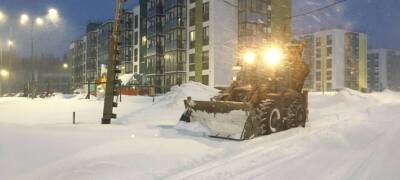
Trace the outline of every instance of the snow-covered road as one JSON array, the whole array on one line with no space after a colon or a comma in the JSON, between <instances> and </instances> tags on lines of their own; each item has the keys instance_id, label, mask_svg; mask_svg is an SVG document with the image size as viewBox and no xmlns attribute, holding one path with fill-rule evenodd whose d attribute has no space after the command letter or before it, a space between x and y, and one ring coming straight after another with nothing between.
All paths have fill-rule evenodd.
<instances>
[{"instance_id":1,"label":"snow-covered road","mask_svg":"<svg viewBox=\"0 0 400 180\"><path fill-rule=\"evenodd\" d=\"M98 125L102 112L102 102L97 100L84 100L76 97L70 98L60 96L44 100L32 100L20 98L0 98L0 179L121 179L400 179L400 154L400 94L388 92L365 95L351 90L345 90L334 95L310 94L310 120L306 128L298 128L268 136L242 142L227 141L205 137L203 133L184 130L177 122L183 107L182 100L189 95L196 99L207 99L215 94L215 90L196 84L189 84L174 90L165 96L157 98L155 104L149 97L125 97L118 111L119 119L109 126ZM71 125L74 110L77 114L78 125Z\"/></svg>"}]
</instances>

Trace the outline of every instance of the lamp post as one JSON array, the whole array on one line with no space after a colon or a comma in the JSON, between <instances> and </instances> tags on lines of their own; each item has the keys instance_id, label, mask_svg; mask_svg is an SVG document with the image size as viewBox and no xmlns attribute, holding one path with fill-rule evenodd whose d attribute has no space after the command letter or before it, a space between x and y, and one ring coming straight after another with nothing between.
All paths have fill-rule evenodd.
<instances>
[{"instance_id":1,"label":"lamp post","mask_svg":"<svg viewBox=\"0 0 400 180\"><path fill-rule=\"evenodd\" d=\"M32 91L33 97L35 96L34 93L34 88L31 86L34 86L35 78L35 74L33 66L34 56L34 28L37 27L42 27L44 26L46 22L57 23L60 19L60 17L57 10L53 8L51 8L50 10L49 8L47 15L44 17L36 17L34 20L30 18L28 14L22 14L20 17L20 24L23 26L30 25L30 33L31 47L30 58L32 71L31 72L31 83L32 83L29 87Z\"/></svg>"},{"instance_id":2,"label":"lamp post","mask_svg":"<svg viewBox=\"0 0 400 180\"><path fill-rule=\"evenodd\" d=\"M1 69L0 72L0 79L1 77L0 81L1 79L0 84L0 97L2 97L3 93L3 84L4 80L8 80L10 72L5 69Z\"/></svg>"}]
</instances>

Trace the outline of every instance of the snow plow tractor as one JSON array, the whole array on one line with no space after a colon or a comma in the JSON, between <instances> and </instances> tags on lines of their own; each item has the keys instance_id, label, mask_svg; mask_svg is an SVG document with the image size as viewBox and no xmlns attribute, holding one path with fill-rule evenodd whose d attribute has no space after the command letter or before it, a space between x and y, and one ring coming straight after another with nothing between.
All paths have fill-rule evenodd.
<instances>
[{"instance_id":1,"label":"snow plow tractor","mask_svg":"<svg viewBox=\"0 0 400 180\"><path fill-rule=\"evenodd\" d=\"M309 69L302 59L303 49L303 45L291 43L283 46L269 46L268 48L245 52L237 66L233 67L235 76L229 88L223 91L217 96L208 101L200 101L192 100L190 96L184 102L185 106L185 110L180 120L189 123L197 122L208 129L211 137L235 140L245 140L260 136L266 135L288 129L294 127L303 126L304 128L308 115L308 91L302 91L304 82L309 73Z\"/></svg>"}]
</instances>

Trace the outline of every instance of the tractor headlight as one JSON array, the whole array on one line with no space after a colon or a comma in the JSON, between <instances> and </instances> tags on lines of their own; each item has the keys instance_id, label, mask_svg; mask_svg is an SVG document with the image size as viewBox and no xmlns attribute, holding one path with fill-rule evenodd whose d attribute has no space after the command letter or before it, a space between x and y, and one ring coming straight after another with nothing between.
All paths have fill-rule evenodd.
<instances>
[{"instance_id":1,"label":"tractor headlight","mask_svg":"<svg viewBox=\"0 0 400 180\"><path fill-rule=\"evenodd\" d=\"M284 57L284 55L281 49L272 47L272 48L267 49L264 53L263 57L265 62L270 66L275 66L281 63L281 62Z\"/></svg>"},{"instance_id":2,"label":"tractor headlight","mask_svg":"<svg viewBox=\"0 0 400 180\"><path fill-rule=\"evenodd\" d=\"M243 59L244 57L244 62L248 64L253 64L255 60L256 56L254 52L248 51L250 52L247 52L245 53Z\"/></svg>"}]
</instances>

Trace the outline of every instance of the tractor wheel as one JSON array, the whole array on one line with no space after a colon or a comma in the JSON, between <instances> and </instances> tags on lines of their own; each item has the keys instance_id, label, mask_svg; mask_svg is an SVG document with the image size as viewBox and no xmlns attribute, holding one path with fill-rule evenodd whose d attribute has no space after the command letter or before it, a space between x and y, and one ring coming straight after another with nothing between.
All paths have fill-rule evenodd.
<instances>
[{"instance_id":1,"label":"tractor wheel","mask_svg":"<svg viewBox=\"0 0 400 180\"><path fill-rule=\"evenodd\" d=\"M280 111L276 106L274 102L274 101L269 100L265 100L260 103L260 104L257 110L258 118L260 123L258 128L259 130L259 134L261 135L265 135L281 131L282 130L282 126L281 115Z\"/></svg>"},{"instance_id":2,"label":"tractor wheel","mask_svg":"<svg viewBox=\"0 0 400 180\"><path fill-rule=\"evenodd\" d=\"M287 118L288 120L285 124L286 129L288 129L292 127L296 127L300 126L305 127L306 118L306 114L305 109L303 106L303 103L301 99L295 99L289 107L288 110Z\"/></svg>"},{"instance_id":3,"label":"tractor wheel","mask_svg":"<svg viewBox=\"0 0 400 180\"><path fill-rule=\"evenodd\" d=\"M297 109L296 116L298 126L302 126L304 128L306 124L306 113L303 107L301 106Z\"/></svg>"}]
</instances>

